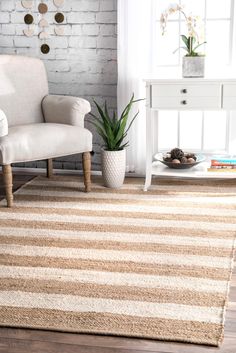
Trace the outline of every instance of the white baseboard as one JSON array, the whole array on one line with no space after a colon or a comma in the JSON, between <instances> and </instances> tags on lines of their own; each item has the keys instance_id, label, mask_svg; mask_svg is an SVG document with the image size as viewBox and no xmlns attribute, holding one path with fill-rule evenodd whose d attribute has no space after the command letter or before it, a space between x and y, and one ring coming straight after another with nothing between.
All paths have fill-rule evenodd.
<instances>
[{"instance_id":1,"label":"white baseboard","mask_svg":"<svg viewBox=\"0 0 236 353\"><path fill-rule=\"evenodd\" d=\"M44 168L37 168L19 167L13 167L13 172L22 173L37 175L46 175L46 169ZM57 169L53 169L53 171L55 174L74 175L83 175L83 171L81 170L73 170ZM126 177L136 177L138 178L143 177L145 176L134 173L126 173ZM101 176L103 172L99 171L91 171L91 175L97 176Z\"/></svg>"},{"instance_id":2,"label":"white baseboard","mask_svg":"<svg viewBox=\"0 0 236 353\"><path fill-rule=\"evenodd\" d=\"M19 167L14 167L12 168L13 172L16 172L30 174L45 174L46 176L46 169L44 168L37 168ZM73 170L57 169L53 169L53 172L56 174L67 174L83 175L83 171L81 170ZM91 171L91 174L94 175L102 175L100 171Z\"/></svg>"}]
</instances>

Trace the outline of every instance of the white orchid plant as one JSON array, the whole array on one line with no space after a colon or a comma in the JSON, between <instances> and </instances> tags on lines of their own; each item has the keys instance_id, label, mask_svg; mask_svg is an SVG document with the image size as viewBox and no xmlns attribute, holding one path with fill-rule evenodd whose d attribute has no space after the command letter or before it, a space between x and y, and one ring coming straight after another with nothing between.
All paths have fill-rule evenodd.
<instances>
[{"instance_id":1,"label":"white orchid plant","mask_svg":"<svg viewBox=\"0 0 236 353\"><path fill-rule=\"evenodd\" d=\"M204 27L203 22L199 16L187 15L184 10L184 6L177 4L173 4L168 7L161 15L160 21L161 25L162 34L164 35L166 31L167 23L169 16L174 14L174 13L178 12L184 16L186 23L188 35L187 36L182 34L181 38L184 44L185 45L178 48L174 51L174 54L177 50L182 49L187 52L186 56L201 56L204 55L198 52L199 47L206 43L203 39Z\"/></svg>"}]
</instances>

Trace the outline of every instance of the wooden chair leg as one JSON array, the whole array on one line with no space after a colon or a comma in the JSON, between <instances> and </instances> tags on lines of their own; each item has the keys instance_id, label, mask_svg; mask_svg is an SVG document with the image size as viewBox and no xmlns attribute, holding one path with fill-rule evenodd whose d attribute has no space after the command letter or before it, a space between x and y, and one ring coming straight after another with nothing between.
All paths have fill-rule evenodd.
<instances>
[{"instance_id":1,"label":"wooden chair leg","mask_svg":"<svg viewBox=\"0 0 236 353\"><path fill-rule=\"evenodd\" d=\"M53 176L53 160L51 159L47 159L47 177L50 178Z\"/></svg>"},{"instance_id":2,"label":"wooden chair leg","mask_svg":"<svg viewBox=\"0 0 236 353\"><path fill-rule=\"evenodd\" d=\"M4 165L2 166L3 176L5 187L6 193L7 207L12 207L13 205L13 195L12 191L13 185L12 170L11 165Z\"/></svg>"},{"instance_id":3,"label":"wooden chair leg","mask_svg":"<svg viewBox=\"0 0 236 353\"><path fill-rule=\"evenodd\" d=\"M91 190L91 156L90 152L84 152L82 156L83 162L84 181L84 183L86 192L90 192Z\"/></svg>"}]
</instances>

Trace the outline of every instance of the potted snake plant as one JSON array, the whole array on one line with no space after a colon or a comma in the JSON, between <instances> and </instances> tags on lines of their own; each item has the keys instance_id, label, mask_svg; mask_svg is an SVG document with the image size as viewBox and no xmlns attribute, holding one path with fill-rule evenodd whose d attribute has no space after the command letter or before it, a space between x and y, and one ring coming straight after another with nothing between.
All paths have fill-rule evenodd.
<instances>
[{"instance_id":1,"label":"potted snake plant","mask_svg":"<svg viewBox=\"0 0 236 353\"><path fill-rule=\"evenodd\" d=\"M93 124L104 143L101 150L102 173L105 186L112 188L119 188L123 185L126 167L126 148L129 144L127 140L126 141L127 134L139 112L134 115L128 124L131 109L134 103L135 103L141 100L134 100L134 95L132 95L131 99L123 111L119 118L114 110L111 117L108 111L107 103L105 102L104 106L100 106L96 101L94 101L98 114L98 116L92 113L89 114L94 118L88 121Z\"/></svg>"}]
</instances>

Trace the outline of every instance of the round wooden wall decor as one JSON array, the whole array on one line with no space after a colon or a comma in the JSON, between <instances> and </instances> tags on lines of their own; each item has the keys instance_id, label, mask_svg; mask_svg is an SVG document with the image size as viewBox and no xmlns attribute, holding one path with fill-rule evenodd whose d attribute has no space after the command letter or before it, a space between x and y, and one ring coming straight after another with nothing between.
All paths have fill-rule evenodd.
<instances>
[{"instance_id":1,"label":"round wooden wall decor","mask_svg":"<svg viewBox=\"0 0 236 353\"><path fill-rule=\"evenodd\" d=\"M40 14L44 14L47 13L48 9L47 5L43 3L41 3L38 5L38 9Z\"/></svg>"},{"instance_id":2,"label":"round wooden wall decor","mask_svg":"<svg viewBox=\"0 0 236 353\"><path fill-rule=\"evenodd\" d=\"M31 9L33 5L33 1L31 0L22 0L21 3L23 7L27 9Z\"/></svg>"},{"instance_id":3,"label":"round wooden wall decor","mask_svg":"<svg viewBox=\"0 0 236 353\"><path fill-rule=\"evenodd\" d=\"M34 19L32 15L31 14L27 14L26 16L25 14L24 20L25 24L28 24L29 25L33 23L34 21Z\"/></svg>"},{"instance_id":4,"label":"round wooden wall decor","mask_svg":"<svg viewBox=\"0 0 236 353\"><path fill-rule=\"evenodd\" d=\"M39 37L41 40L45 40L49 38L49 34L47 32L43 31L39 33Z\"/></svg>"},{"instance_id":5,"label":"round wooden wall decor","mask_svg":"<svg viewBox=\"0 0 236 353\"><path fill-rule=\"evenodd\" d=\"M48 21L46 19L42 18L39 22L39 27L43 28L44 27L48 27L49 25Z\"/></svg>"},{"instance_id":6,"label":"round wooden wall decor","mask_svg":"<svg viewBox=\"0 0 236 353\"><path fill-rule=\"evenodd\" d=\"M28 37L32 37L34 34L34 29L24 29L23 31L24 35Z\"/></svg>"},{"instance_id":7,"label":"round wooden wall decor","mask_svg":"<svg viewBox=\"0 0 236 353\"><path fill-rule=\"evenodd\" d=\"M64 0L54 0L54 4L56 7L60 7L64 4Z\"/></svg>"},{"instance_id":8,"label":"round wooden wall decor","mask_svg":"<svg viewBox=\"0 0 236 353\"><path fill-rule=\"evenodd\" d=\"M64 28L60 26L59 26L55 28L55 34L59 36L65 35L64 34Z\"/></svg>"},{"instance_id":9,"label":"round wooden wall decor","mask_svg":"<svg viewBox=\"0 0 236 353\"><path fill-rule=\"evenodd\" d=\"M50 48L47 44L43 44L42 46L41 44L41 52L44 54L48 54L50 50Z\"/></svg>"},{"instance_id":10,"label":"round wooden wall decor","mask_svg":"<svg viewBox=\"0 0 236 353\"><path fill-rule=\"evenodd\" d=\"M58 12L59 13L56 13L55 17L55 21L58 23L62 23L64 20L64 15L63 14Z\"/></svg>"}]
</instances>

